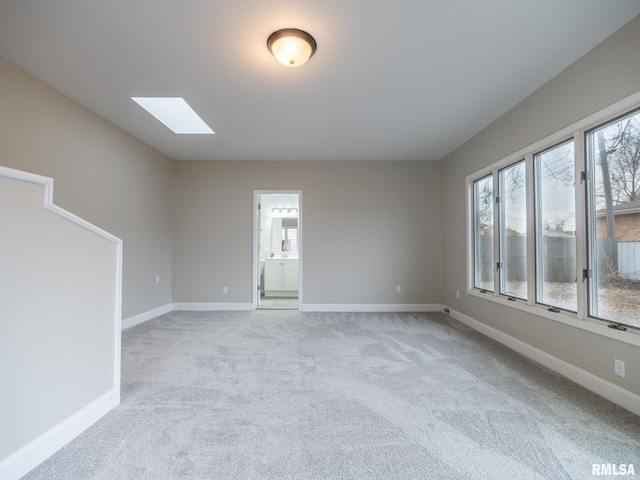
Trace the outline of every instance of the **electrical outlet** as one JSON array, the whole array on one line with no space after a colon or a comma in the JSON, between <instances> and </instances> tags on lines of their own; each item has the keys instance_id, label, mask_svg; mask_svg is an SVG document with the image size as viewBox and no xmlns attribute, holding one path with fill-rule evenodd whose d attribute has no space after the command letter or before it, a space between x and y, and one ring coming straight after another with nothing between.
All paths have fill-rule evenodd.
<instances>
[{"instance_id":1,"label":"electrical outlet","mask_svg":"<svg viewBox=\"0 0 640 480\"><path fill-rule=\"evenodd\" d=\"M161 283L160 282L160 276L158 275L156 275L155 282L157 284Z\"/></svg>"},{"instance_id":2,"label":"electrical outlet","mask_svg":"<svg viewBox=\"0 0 640 480\"><path fill-rule=\"evenodd\" d=\"M401 292L401 285L396 285L396 292L399 292L397 293Z\"/></svg>"},{"instance_id":3,"label":"electrical outlet","mask_svg":"<svg viewBox=\"0 0 640 480\"><path fill-rule=\"evenodd\" d=\"M222 289L222 293L225 294L229 293L228 292L228 287L224 286Z\"/></svg>"},{"instance_id":4,"label":"electrical outlet","mask_svg":"<svg viewBox=\"0 0 640 480\"><path fill-rule=\"evenodd\" d=\"M456 298L459 299L460 297L460 291L458 290L456 290Z\"/></svg>"},{"instance_id":5,"label":"electrical outlet","mask_svg":"<svg viewBox=\"0 0 640 480\"><path fill-rule=\"evenodd\" d=\"M445 314L449 314L450 313L450 309L448 307L444 307L443 310L443 311Z\"/></svg>"},{"instance_id":6,"label":"electrical outlet","mask_svg":"<svg viewBox=\"0 0 640 480\"><path fill-rule=\"evenodd\" d=\"M625 377L625 364L624 360L614 359L614 374L623 378Z\"/></svg>"}]
</instances>

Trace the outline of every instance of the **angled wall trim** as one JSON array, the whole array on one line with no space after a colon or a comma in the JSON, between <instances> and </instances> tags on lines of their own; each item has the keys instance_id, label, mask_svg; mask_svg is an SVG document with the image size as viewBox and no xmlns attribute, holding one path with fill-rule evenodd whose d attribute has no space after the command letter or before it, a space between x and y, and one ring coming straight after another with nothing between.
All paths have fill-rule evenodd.
<instances>
[{"instance_id":1,"label":"angled wall trim","mask_svg":"<svg viewBox=\"0 0 640 480\"><path fill-rule=\"evenodd\" d=\"M43 200L43 208L47 210L51 211L60 216L120 246L120 250L122 250L122 240L85 220L58 206L53 203L53 192L54 180L51 178L2 166L0 166L0 177L41 185L44 189Z\"/></svg>"},{"instance_id":2,"label":"angled wall trim","mask_svg":"<svg viewBox=\"0 0 640 480\"><path fill-rule=\"evenodd\" d=\"M122 286L122 240L53 204L53 179L0 166L0 221L5 229L0 237L0 248L6 255L5 267L0 272L0 326L3 334L0 338L0 373L6 393L0 401L0 422L3 426L3 443L0 452L0 478L20 478L89 427L120 402L120 373ZM27 369L15 369L16 364L29 365Z\"/></svg>"}]
</instances>

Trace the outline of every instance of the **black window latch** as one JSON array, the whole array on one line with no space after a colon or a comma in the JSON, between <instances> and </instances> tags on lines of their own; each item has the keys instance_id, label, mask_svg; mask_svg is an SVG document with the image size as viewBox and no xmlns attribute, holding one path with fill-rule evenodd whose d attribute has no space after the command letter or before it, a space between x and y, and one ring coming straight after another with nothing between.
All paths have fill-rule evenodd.
<instances>
[{"instance_id":1,"label":"black window latch","mask_svg":"<svg viewBox=\"0 0 640 480\"><path fill-rule=\"evenodd\" d=\"M626 331L627 329L627 328L619 324L608 324L608 327L614 329L621 331Z\"/></svg>"}]
</instances>

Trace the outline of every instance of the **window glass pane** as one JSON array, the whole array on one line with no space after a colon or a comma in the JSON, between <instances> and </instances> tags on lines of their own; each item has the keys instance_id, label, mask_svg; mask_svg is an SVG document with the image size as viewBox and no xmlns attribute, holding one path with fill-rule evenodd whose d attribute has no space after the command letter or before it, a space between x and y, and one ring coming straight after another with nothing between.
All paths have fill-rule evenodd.
<instances>
[{"instance_id":1,"label":"window glass pane","mask_svg":"<svg viewBox=\"0 0 640 480\"><path fill-rule=\"evenodd\" d=\"M535 191L536 197L536 302L572 311L577 311L576 247L575 168L574 143L570 141L540 153L534 156L536 175Z\"/></svg>"},{"instance_id":2,"label":"window glass pane","mask_svg":"<svg viewBox=\"0 0 640 480\"><path fill-rule=\"evenodd\" d=\"M527 255L526 220L526 175L525 162L522 161L500 171L500 257L501 266L500 273L500 294L526 299L527 295Z\"/></svg>"},{"instance_id":3,"label":"window glass pane","mask_svg":"<svg viewBox=\"0 0 640 480\"><path fill-rule=\"evenodd\" d=\"M298 252L297 232L298 218L294 217L282 217L282 232L281 236L282 242L282 250L286 252Z\"/></svg>"},{"instance_id":4,"label":"window glass pane","mask_svg":"<svg viewBox=\"0 0 640 480\"><path fill-rule=\"evenodd\" d=\"M298 252L297 235L297 227L282 227L282 239L283 251L292 252Z\"/></svg>"},{"instance_id":5,"label":"window glass pane","mask_svg":"<svg viewBox=\"0 0 640 480\"><path fill-rule=\"evenodd\" d=\"M494 233L493 206L493 176L489 176L474 182L474 287L490 291L494 291L494 243L493 238Z\"/></svg>"},{"instance_id":6,"label":"window glass pane","mask_svg":"<svg viewBox=\"0 0 640 480\"><path fill-rule=\"evenodd\" d=\"M588 138L589 167L593 178L589 191L590 229L589 243L591 275L589 293L589 314L595 317L640 327L640 113L637 112L612 122L589 133Z\"/></svg>"}]
</instances>

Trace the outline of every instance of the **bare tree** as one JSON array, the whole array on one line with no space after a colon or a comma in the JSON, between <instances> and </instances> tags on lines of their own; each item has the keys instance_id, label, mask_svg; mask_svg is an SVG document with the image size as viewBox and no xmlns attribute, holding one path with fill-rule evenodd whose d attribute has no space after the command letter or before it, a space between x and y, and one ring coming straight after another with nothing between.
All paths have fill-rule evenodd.
<instances>
[{"instance_id":1,"label":"bare tree","mask_svg":"<svg viewBox=\"0 0 640 480\"><path fill-rule=\"evenodd\" d=\"M488 177L476 183L477 187L476 194L477 198L476 202L479 225L490 227L493 223L493 177Z\"/></svg>"},{"instance_id":2,"label":"bare tree","mask_svg":"<svg viewBox=\"0 0 640 480\"><path fill-rule=\"evenodd\" d=\"M540 174L540 178L543 184L553 184L562 187L575 186L575 179L574 164L573 160L567 161L568 154L573 158L573 142L560 146L566 148L555 147L536 156L539 162Z\"/></svg>"},{"instance_id":3,"label":"bare tree","mask_svg":"<svg viewBox=\"0 0 640 480\"><path fill-rule=\"evenodd\" d=\"M603 130L599 130L596 134L598 144L599 158L598 162L601 168L605 203L605 210L607 230L607 237L614 239L616 238L615 231L615 222L613 208L613 196L611 182L611 178L609 170L609 157L615 150L615 148L607 150Z\"/></svg>"},{"instance_id":4,"label":"bare tree","mask_svg":"<svg viewBox=\"0 0 640 480\"><path fill-rule=\"evenodd\" d=\"M640 125L639 119L634 116L625 121L625 124L615 141L616 147L609 155L609 160L613 201L616 203L623 203L633 201L640 199Z\"/></svg>"},{"instance_id":5,"label":"bare tree","mask_svg":"<svg viewBox=\"0 0 640 480\"><path fill-rule=\"evenodd\" d=\"M524 200L526 193L526 178L525 173L526 171L525 162L523 161L504 170L504 176L503 183L505 187L505 196L509 199L516 203Z\"/></svg>"},{"instance_id":6,"label":"bare tree","mask_svg":"<svg viewBox=\"0 0 640 480\"><path fill-rule=\"evenodd\" d=\"M558 216L556 216L549 218L545 219L543 223L543 227L545 231L555 231L564 232L565 226L569 219Z\"/></svg>"},{"instance_id":7,"label":"bare tree","mask_svg":"<svg viewBox=\"0 0 640 480\"><path fill-rule=\"evenodd\" d=\"M640 115L636 114L604 127L595 132L595 139L597 143L597 162L600 166L602 190L601 198L603 198L606 221L606 239L603 239L603 250L606 267L617 276L618 268L618 250L614 209L616 205L640 199Z\"/></svg>"}]
</instances>

